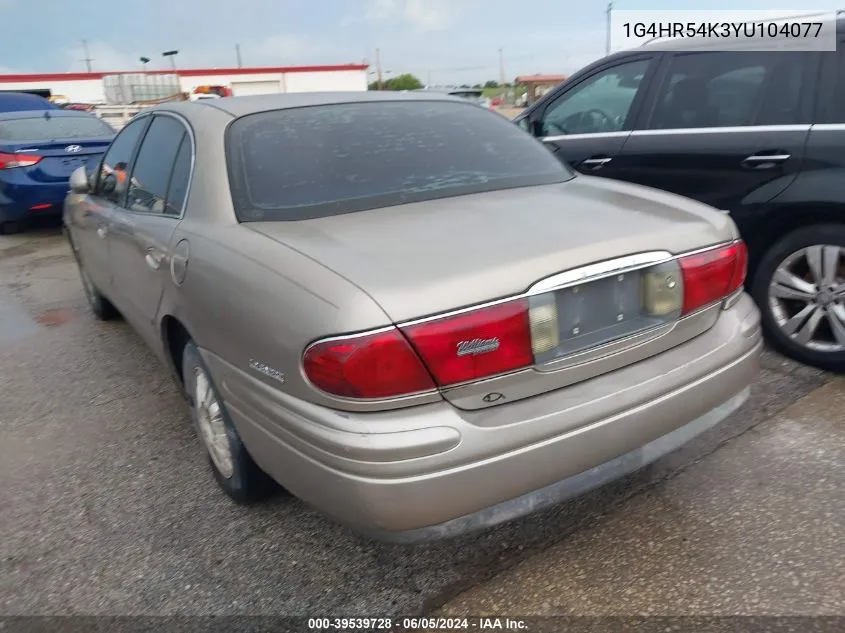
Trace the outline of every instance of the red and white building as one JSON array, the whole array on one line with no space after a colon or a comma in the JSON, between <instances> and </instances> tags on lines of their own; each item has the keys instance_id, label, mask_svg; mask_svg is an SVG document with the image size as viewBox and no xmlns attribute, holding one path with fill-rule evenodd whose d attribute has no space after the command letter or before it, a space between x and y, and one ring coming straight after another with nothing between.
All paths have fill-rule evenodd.
<instances>
[{"instance_id":1,"label":"red and white building","mask_svg":"<svg viewBox=\"0 0 845 633\"><path fill-rule=\"evenodd\" d=\"M147 75L178 75L183 92L190 93L199 85L222 85L230 87L235 96L295 92L336 91L367 91L367 64L348 64L343 65L189 69L145 71ZM100 72L74 73L27 74L0 74L0 91L37 91L44 96L63 96L73 103L105 103L106 99L103 77L124 74L120 72Z\"/></svg>"}]
</instances>

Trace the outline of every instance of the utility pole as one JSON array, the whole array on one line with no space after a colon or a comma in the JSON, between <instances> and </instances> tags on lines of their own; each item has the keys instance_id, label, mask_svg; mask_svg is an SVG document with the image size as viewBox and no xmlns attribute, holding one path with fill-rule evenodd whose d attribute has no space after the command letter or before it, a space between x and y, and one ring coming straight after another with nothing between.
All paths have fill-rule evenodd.
<instances>
[{"instance_id":1,"label":"utility pole","mask_svg":"<svg viewBox=\"0 0 845 633\"><path fill-rule=\"evenodd\" d=\"M498 48L499 58L500 83L503 86L506 82L507 84L505 70L503 48Z\"/></svg>"},{"instance_id":2,"label":"utility pole","mask_svg":"<svg viewBox=\"0 0 845 633\"><path fill-rule=\"evenodd\" d=\"M607 16L606 33L606 55L609 55L611 51L611 17L613 9L613 0L610 0L608 3L606 12Z\"/></svg>"},{"instance_id":3,"label":"utility pole","mask_svg":"<svg viewBox=\"0 0 845 633\"><path fill-rule=\"evenodd\" d=\"M432 72L429 70L427 73L427 87L431 88L433 84L432 83Z\"/></svg>"},{"instance_id":4,"label":"utility pole","mask_svg":"<svg viewBox=\"0 0 845 633\"><path fill-rule=\"evenodd\" d=\"M382 77L382 71L380 59L380 49L376 48L375 52L376 58L377 85L377 90L381 91L383 86Z\"/></svg>"},{"instance_id":5,"label":"utility pole","mask_svg":"<svg viewBox=\"0 0 845 633\"><path fill-rule=\"evenodd\" d=\"M93 60L90 56L88 49L87 40L82 40L82 44L84 53L84 58L80 61L84 61L86 64L88 74L89 73L93 72L92 68L92 64Z\"/></svg>"},{"instance_id":6,"label":"utility pole","mask_svg":"<svg viewBox=\"0 0 845 633\"><path fill-rule=\"evenodd\" d=\"M237 65L238 68L242 68L242 62L240 46L241 45L237 44L235 46L236 53Z\"/></svg>"}]
</instances>

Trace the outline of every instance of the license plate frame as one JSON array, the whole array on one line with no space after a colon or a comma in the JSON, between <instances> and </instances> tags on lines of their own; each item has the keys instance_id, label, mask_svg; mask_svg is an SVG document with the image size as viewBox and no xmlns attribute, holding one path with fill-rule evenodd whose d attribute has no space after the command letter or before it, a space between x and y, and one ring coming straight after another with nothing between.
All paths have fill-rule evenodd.
<instances>
[{"instance_id":1,"label":"license plate frame","mask_svg":"<svg viewBox=\"0 0 845 633\"><path fill-rule=\"evenodd\" d=\"M644 309L643 270L637 269L577 284L554 291L559 329L559 343L557 347L540 355L535 359L538 364L552 362L571 355L624 339L665 323L664 319L647 314Z\"/></svg>"}]
</instances>

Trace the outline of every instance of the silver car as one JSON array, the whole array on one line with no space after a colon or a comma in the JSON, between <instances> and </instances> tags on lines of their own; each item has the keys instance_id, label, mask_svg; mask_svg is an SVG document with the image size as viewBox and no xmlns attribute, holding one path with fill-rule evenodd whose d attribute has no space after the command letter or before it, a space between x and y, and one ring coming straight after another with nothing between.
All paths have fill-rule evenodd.
<instances>
[{"instance_id":1,"label":"silver car","mask_svg":"<svg viewBox=\"0 0 845 633\"><path fill-rule=\"evenodd\" d=\"M122 314L170 368L185 394L218 484L237 501L253 501L272 491L271 481L355 529L383 539L409 541L446 537L502 522L588 490L649 463L724 419L745 401L757 370L761 345L758 310L743 291L747 252L730 217L701 204L657 190L579 175L565 167L543 145L499 115L454 98L427 93L364 93L274 95L165 104L144 111L121 130L100 164L74 172L63 218L93 313L104 319Z\"/></svg>"}]
</instances>

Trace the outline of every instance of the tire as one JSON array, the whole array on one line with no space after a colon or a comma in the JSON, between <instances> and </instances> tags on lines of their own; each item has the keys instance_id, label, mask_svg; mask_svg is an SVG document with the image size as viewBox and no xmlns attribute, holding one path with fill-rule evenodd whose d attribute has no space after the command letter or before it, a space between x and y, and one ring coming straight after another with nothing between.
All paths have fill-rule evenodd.
<instances>
[{"instance_id":1,"label":"tire","mask_svg":"<svg viewBox=\"0 0 845 633\"><path fill-rule=\"evenodd\" d=\"M118 311L110 301L102 295L90 279L76 247L68 232L68 240L77 265L84 292L90 308L97 319L103 321L108 321L118 318L120 315Z\"/></svg>"},{"instance_id":2,"label":"tire","mask_svg":"<svg viewBox=\"0 0 845 633\"><path fill-rule=\"evenodd\" d=\"M274 482L259 468L248 453L233 423L194 342L189 340L184 348L182 356L182 374L186 393L196 433L205 450L214 478L227 495L240 504L248 504L265 499L278 489ZM205 405L201 400L205 393Z\"/></svg>"},{"instance_id":3,"label":"tire","mask_svg":"<svg viewBox=\"0 0 845 633\"><path fill-rule=\"evenodd\" d=\"M840 373L845 372L845 223L808 226L789 233L764 253L753 275L750 291L761 312L764 335L772 346L786 356L802 363L829 371Z\"/></svg>"},{"instance_id":4,"label":"tire","mask_svg":"<svg viewBox=\"0 0 845 633\"><path fill-rule=\"evenodd\" d=\"M7 221L0 224L0 235L11 235L19 233L23 230L23 225L21 222L13 221Z\"/></svg>"}]
</instances>

